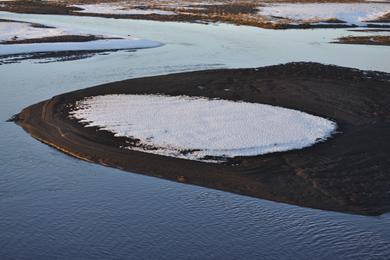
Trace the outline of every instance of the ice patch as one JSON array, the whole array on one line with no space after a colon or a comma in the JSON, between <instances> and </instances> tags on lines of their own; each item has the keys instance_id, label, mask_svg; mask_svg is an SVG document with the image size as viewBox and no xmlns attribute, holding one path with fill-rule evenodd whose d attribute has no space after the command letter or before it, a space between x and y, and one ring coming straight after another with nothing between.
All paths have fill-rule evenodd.
<instances>
[{"instance_id":1,"label":"ice patch","mask_svg":"<svg viewBox=\"0 0 390 260\"><path fill-rule=\"evenodd\" d=\"M95 126L113 133L117 136L128 137L140 139L140 146L126 148L139 151L193 160L211 159L207 156L219 157L251 156L303 148L329 137L336 127L335 123L326 119L295 110L262 104L203 98L199 97L151 95L104 95L87 98L78 102L75 110L71 112L71 117L78 119L89 127Z\"/></svg>"}]
</instances>

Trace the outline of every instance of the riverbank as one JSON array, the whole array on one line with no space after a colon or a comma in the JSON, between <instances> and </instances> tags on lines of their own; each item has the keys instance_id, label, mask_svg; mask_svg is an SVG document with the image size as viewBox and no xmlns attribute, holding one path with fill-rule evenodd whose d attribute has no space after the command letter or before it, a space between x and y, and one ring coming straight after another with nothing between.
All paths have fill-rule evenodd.
<instances>
[{"instance_id":1,"label":"riverbank","mask_svg":"<svg viewBox=\"0 0 390 260\"><path fill-rule=\"evenodd\" d=\"M35 14L47 14L100 17L123 19L133 19L178 22L203 23L216 23L220 22L252 26L269 29L304 29L327 28L371 27L389 27L387 17L390 11L390 6L386 2L382 3L350 0L331 0L321 1L291 0L271 2L267 1L248 1L242 0L233 2L224 0L214 2L200 1L163 1L159 0L153 1L86 1L81 0L71 1L38 1L25 0L21 1L1 1L0 11Z\"/></svg>"},{"instance_id":2,"label":"riverbank","mask_svg":"<svg viewBox=\"0 0 390 260\"><path fill-rule=\"evenodd\" d=\"M308 207L372 215L376 215L389 211L389 182L387 156L389 150L390 108L387 101L390 95L388 74L329 66L312 63L291 63L289 64L253 69L203 71L121 81L63 94L24 109L14 120L34 137L64 152L81 159L129 171L216 189ZM109 132L90 127L86 128L76 120L68 117L73 103L90 96L113 94L157 94L184 95L262 103L294 109L334 120L338 125L339 133L330 140L305 149L259 156L243 157L236 157L218 165L168 157L136 151L125 150L120 147L129 139L115 137ZM182 81L187 83L184 87Z\"/></svg>"},{"instance_id":3,"label":"riverbank","mask_svg":"<svg viewBox=\"0 0 390 260\"><path fill-rule=\"evenodd\" d=\"M375 45L390 46L390 36L370 35L372 36L350 36L342 37L333 42L335 43L344 44L351 44L370 45Z\"/></svg>"}]
</instances>

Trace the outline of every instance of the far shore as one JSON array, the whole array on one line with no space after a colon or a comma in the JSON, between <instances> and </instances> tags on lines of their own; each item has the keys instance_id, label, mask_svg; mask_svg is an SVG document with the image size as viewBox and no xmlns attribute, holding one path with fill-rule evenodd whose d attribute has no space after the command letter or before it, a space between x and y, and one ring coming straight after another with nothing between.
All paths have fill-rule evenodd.
<instances>
[{"instance_id":1,"label":"far shore","mask_svg":"<svg viewBox=\"0 0 390 260\"><path fill-rule=\"evenodd\" d=\"M390 46L390 36L374 35L370 35L372 36L350 36L342 37L333 42L333 43L346 44L351 44L370 45L375 45Z\"/></svg>"},{"instance_id":2,"label":"far shore","mask_svg":"<svg viewBox=\"0 0 390 260\"><path fill-rule=\"evenodd\" d=\"M45 37L33 38L21 39L17 38L5 41L0 41L0 44L10 45L13 44L21 44L42 43L48 43L71 42L86 42L105 39L119 39L121 38L105 37L98 35L94 35L90 34L86 35L80 35L74 34L76 35L67 35L49 36ZM32 27L32 28L53 29L54 27L49 26L37 23L32 23L21 21L12 20L4 19L0 19L0 23L19 23L28 25Z\"/></svg>"},{"instance_id":3,"label":"far shore","mask_svg":"<svg viewBox=\"0 0 390 260\"><path fill-rule=\"evenodd\" d=\"M349 28L360 27L355 24L349 24L336 18L327 19L323 19L316 22L297 22L283 17L273 16L269 17L265 16L258 16L258 7L271 3L270 1L248 1L244 0L231 2L222 0L221 3L209 4L203 4L196 1L190 1L187 5L175 7L169 7L169 4L174 4L174 2L158 1L151 3L139 3L136 1L128 1L129 6L141 10L147 10L151 9L166 12L179 12L172 14L160 14L156 13L142 14L129 14L85 12L77 5L84 4L106 3L115 4L121 1L87 1L83 0L67 1L57 1L39 2L31 0L23 0L21 1L4 1L0 7L0 11L20 13L86 16L122 19L132 19L162 21L200 23L216 23L221 22L242 25L253 26L268 29L308 29L331 28ZM307 0L284 0L271 2L274 3L293 3L297 4L306 3L371 3L369 2L354 0L323 0L319 1ZM390 27L390 25L378 25L375 23L388 23L388 13L369 22L368 26L373 27Z\"/></svg>"},{"instance_id":4,"label":"far shore","mask_svg":"<svg viewBox=\"0 0 390 260\"><path fill-rule=\"evenodd\" d=\"M366 215L378 215L390 211L390 181L388 157L390 153L390 74L359 70L315 63L290 63L286 64L252 69L216 70L184 73L119 81L59 95L26 108L12 119L36 139L76 158L123 170L190 184L202 186L255 197L307 207ZM329 140L304 149L269 154L260 156L234 157L220 164L186 160L124 149L123 144L132 142L127 138L114 137L112 133L92 127L86 127L75 119L68 117L76 102L86 97L110 94L157 94L184 95L268 104L294 109L333 120L338 124L338 133Z\"/></svg>"}]
</instances>

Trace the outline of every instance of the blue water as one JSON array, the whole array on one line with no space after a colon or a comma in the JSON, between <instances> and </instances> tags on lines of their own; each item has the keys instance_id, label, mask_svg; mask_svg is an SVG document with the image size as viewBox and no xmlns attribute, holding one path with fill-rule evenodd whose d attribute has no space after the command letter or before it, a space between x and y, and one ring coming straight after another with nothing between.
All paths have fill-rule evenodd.
<instances>
[{"instance_id":1,"label":"blue water","mask_svg":"<svg viewBox=\"0 0 390 260\"><path fill-rule=\"evenodd\" d=\"M131 53L119 52L82 60L42 64L31 61L0 66L0 259L292 259L390 259L390 214L374 217L352 215L304 208L257 199L200 187L182 184L122 171L84 162L67 156L33 139L18 126L4 121L27 106L57 94L106 82L139 76L163 74L187 70L227 67L252 67L290 61L309 60L367 69L390 71L390 48L373 46L350 46L327 44L330 38L351 33L342 30L274 31L228 25L200 25L78 17L23 15L0 13L0 18L12 18L77 28L81 31L109 32L117 34L129 34L163 42L165 46Z\"/></svg>"}]
</instances>

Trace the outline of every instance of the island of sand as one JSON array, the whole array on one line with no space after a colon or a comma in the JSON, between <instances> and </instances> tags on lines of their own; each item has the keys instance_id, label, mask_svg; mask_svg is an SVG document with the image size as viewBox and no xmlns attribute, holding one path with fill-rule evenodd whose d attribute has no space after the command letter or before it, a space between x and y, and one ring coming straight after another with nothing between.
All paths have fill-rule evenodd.
<instances>
[{"instance_id":1,"label":"island of sand","mask_svg":"<svg viewBox=\"0 0 390 260\"><path fill-rule=\"evenodd\" d=\"M365 71L315 63L291 63L254 69L212 70L126 80L66 93L28 107L13 119L35 138L65 153L80 159L128 171L265 199L308 207L367 215L378 215L390 210L390 162L388 156L390 152L390 75L385 73ZM305 123L294 125L292 121L281 130L296 142L284 148L258 149L236 151L240 143L234 142L223 153L205 151L201 149L174 149L172 143L165 143L171 150L153 146L168 130L172 123L154 117L152 112L145 113L150 106L134 105L129 108L125 102L158 102L161 110L166 109L157 97L162 97L170 103L177 102L178 108L185 105L180 98L185 97L202 111L205 105L217 103L222 106L257 108L261 105L282 109ZM134 124L122 125L108 124L106 119L95 115L107 116L107 111L118 101L117 97L132 97L123 99L127 108L132 110L128 119L135 120ZM257 121L273 126L280 122L279 128L292 117L272 117L276 109L263 116L255 117L244 126L248 140L241 139L247 146L249 138L257 146L258 137L250 131ZM213 133L201 132L200 136L190 140L202 140L209 135L219 138L220 142L210 139L210 143L214 150L222 142L230 142L226 136ZM183 127L177 134L177 140L186 140L181 134L194 133ZM229 125L216 124L211 129L226 130L228 135ZM307 135L301 131L301 125L310 126L311 135ZM228 112L226 118L237 118L238 113ZM308 138L301 147L295 145L304 138ZM141 121L145 124L142 129L136 129ZM190 119L182 117L191 127ZM218 117L224 118L224 113L218 113ZM113 97L115 102L106 102ZM212 119L203 125L212 124Z\"/></svg>"}]
</instances>

